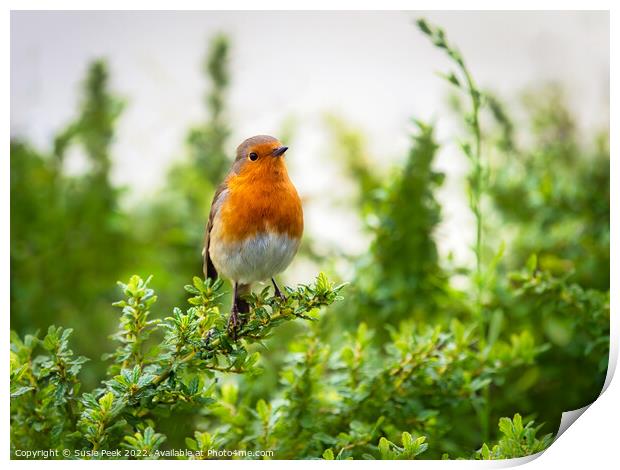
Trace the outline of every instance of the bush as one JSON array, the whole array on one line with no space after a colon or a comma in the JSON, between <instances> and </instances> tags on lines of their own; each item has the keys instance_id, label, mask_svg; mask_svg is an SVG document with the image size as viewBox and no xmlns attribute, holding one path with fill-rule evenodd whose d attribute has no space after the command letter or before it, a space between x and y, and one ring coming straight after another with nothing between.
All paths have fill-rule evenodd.
<instances>
[{"instance_id":1,"label":"bush","mask_svg":"<svg viewBox=\"0 0 620 470\"><path fill-rule=\"evenodd\" d=\"M320 340L318 322L292 344L281 377L281 385L273 397L252 402L239 396L238 385L217 378L239 373L249 378L260 373L260 354L253 346L264 342L279 325L297 319L316 320L319 309L339 299L343 286L332 286L322 274L313 285L286 289L286 301L264 290L248 297L252 311L234 341L227 332L227 314L220 311L221 282L195 280L187 286L189 309L176 309L165 320L151 319L151 310L157 299L147 280L134 276L126 283L119 283L125 298L114 304L122 310L118 330L112 338L121 344L105 358L111 362L107 378L93 392L80 394L79 372L88 359L73 354L68 345L71 331L51 326L43 337L27 335L23 340L12 333L11 352L11 449L70 449L72 457L110 457L120 448L124 457L153 458L167 455L160 448L166 441L167 417L181 416L196 426L194 434L185 426L186 444L200 458L199 450L233 449L257 454L269 449L275 458L413 458L426 451L434 458L456 448L459 456L471 455L452 423L458 418L462 424L472 408L484 405L481 390L490 383L502 383L513 373L531 365L546 348L536 345L527 331L482 350L476 347L475 330L454 319L448 329L405 322L391 332L389 342L381 349L371 342L374 332L361 322L355 334L346 334L342 346L336 350ZM505 436L491 449L485 444L475 456L482 458L509 458L543 450L551 441L549 435L539 441L531 422L523 428L519 414L512 420L500 419L500 430ZM206 426L214 431L208 433L198 430Z\"/></svg>"},{"instance_id":2,"label":"bush","mask_svg":"<svg viewBox=\"0 0 620 470\"><path fill-rule=\"evenodd\" d=\"M477 459L492 460L514 458L535 454L544 450L552 443L552 435L548 434L539 439L536 436L541 426L534 427L534 423L530 420L524 427L521 415L515 414L512 420L508 418L502 418L499 422L499 429L503 435L497 443L490 448L485 442L481 448L476 454Z\"/></svg>"},{"instance_id":3,"label":"bush","mask_svg":"<svg viewBox=\"0 0 620 470\"><path fill-rule=\"evenodd\" d=\"M313 320L318 309L339 299L338 293L343 286L332 286L322 274L314 285L286 289L287 298L283 300L278 296L270 296L266 289L248 298L253 310L234 340L228 335L227 314L222 313L217 301L221 296L221 281L204 282L197 278L184 289L192 295L188 300L191 306L184 311L175 307L173 315L162 321L149 319L150 309L157 299L147 280L133 275L128 283L119 283L126 298L114 304L122 310L118 332L112 337L122 344L106 358L113 361L108 370L108 379L92 392L79 395L80 385L78 374L87 358L75 356L68 346L72 330L51 326L44 337L29 335L22 340L12 333L11 352L11 443L13 449L72 449L93 452L117 449L124 440L125 446L155 449L163 442L164 436L153 433L159 417L185 411L199 412L214 402L216 380L214 374L259 374L258 351L248 351L252 344L261 344L279 324L299 318ZM146 343L156 333L164 334L158 343L147 350Z\"/></svg>"}]
</instances>

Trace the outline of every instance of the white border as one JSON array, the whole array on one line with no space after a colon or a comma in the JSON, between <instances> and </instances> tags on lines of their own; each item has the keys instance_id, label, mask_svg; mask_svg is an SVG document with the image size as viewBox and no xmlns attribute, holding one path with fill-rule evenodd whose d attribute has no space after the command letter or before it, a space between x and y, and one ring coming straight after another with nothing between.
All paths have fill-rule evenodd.
<instances>
[{"instance_id":1,"label":"white border","mask_svg":"<svg viewBox=\"0 0 620 470\"><path fill-rule=\"evenodd\" d=\"M462 1L416 1L396 0L370 1L324 0L288 2L280 0L264 1L259 5L249 0L213 0L207 3L199 0L152 0L148 2L121 0L100 1L58 0L54 2L39 0L8 0L2 12L0 31L2 38L1 55L5 68L0 77L3 87L2 121L4 132L3 141L6 156L0 164L1 217L4 222L0 235L0 285L4 322L9 323L10 290L9 245L9 201L10 179L9 160L10 92L8 71L10 48L10 10L60 10L67 9L104 10L108 9L127 10L157 9L162 10L198 10L211 9L234 10L340 10L344 9L367 10L464 10ZM617 379L610 382L611 373L608 378L608 387L597 401L541 456L528 464L530 468L589 466L596 468L609 468L611 462L617 462L619 451L617 441L620 412L620 386ZM618 81L617 65L618 51L617 15L610 1L597 0L583 1L567 0L560 2L528 0L499 2L486 0L471 0L466 3L470 10L610 10L611 32L611 121L611 201L618 201L618 166L615 160L617 156L617 116L618 94L613 84ZM449 467L470 468L493 468L518 465L525 461L515 462L438 461L388 462L384 465L423 468ZM3 386L2 428L1 439L5 458L9 460L9 410L7 397L9 396L8 363L5 358L0 376ZM610 371L616 369L620 331L615 310L618 300L618 289L612 289L611 298L612 317ZM281 467L291 465L285 461L259 462L243 462L211 461L208 466L258 466ZM612 205L611 221L612 233L611 259L616 261L618 224L617 205ZM355 461L351 462L320 462L324 465L353 465L357 467L377 466L376 462ZM114 462L124 467L171 465L167 462ZM611 271L611 285L616 287L618 278L618 265L612 262ZM85 462L49 461L48 466L83 465ZM40 462L10 461L10 465L17 467L36 465ZM5 352L9 346L9 328L6 324L4 330ZM308 461L296 461L294 465L303 467L316 464ZM90 465L106 465L110 462L95 462ZM197 463L187 465L203 465Z\"/></svg>"}]
</instances>

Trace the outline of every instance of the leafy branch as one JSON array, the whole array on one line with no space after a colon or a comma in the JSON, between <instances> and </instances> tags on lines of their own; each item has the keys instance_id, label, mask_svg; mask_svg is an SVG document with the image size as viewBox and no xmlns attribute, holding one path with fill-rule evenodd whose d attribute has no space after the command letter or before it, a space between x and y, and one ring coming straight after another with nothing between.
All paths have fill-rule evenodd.
<instances>
[{"instance_id":1,"label":"leafy branch","mask_svg":"<svg viewBox=\"0 0 620 470\"><path fill-rule=\"evenodd\" d=\"M512 419L508 418L501 418L499 421L499 429L502 435L497 444L490 446L484 443L481 448L475 455L475 459L491 460L515 458L532 455L545 450L553 441L553 435L547 434L540 438L536 437L542 425L534 426L534 422L530 421L523 425L523 421L521 415L517 413Z\"/></svg>"},{"instance_id":2,"label":"leafy branch","mask_svg":"<svg viewBox=\"0 0 620 470\"><path fill-rule=\"evenodd\" d=\"M200 410L216 401L213 397L215 388L214 373L260 374L259 353L247 351L250 344L265 341L277 326L298 319L315 320L319 309L339 300L343 285L335 286L321 273L315 283L286 289L286 299L271 295L267 289L249 296L250 312L235 340L228 335L227 312L221 311L219 301L224 294L221 281L203 281L197 277L184 289L190 294L189 307L184 311L176 307L171 315L162 321L150 319L150 310L157 298L149 285L151 278L144 280L138 276L132 276L127 283L119 283L125 298L113 304L122 309L117 333L111 337L122 344L112 353L105 357L113 362L108 371L108 379L92 392L77 396L80 385L77 375L87 358L74 357L67 344L72 330L50 327L45 337L27 336L23 342L14 334L12 338L11 370L12 418L22 423L32 423L32 428L16 429L13 435L27 447L37 447L36 442L48 442L50 448L74 445L96 451L120 446L139 452L152 451L164 442L165 435L153 432L157 418L174 410ZM38 347L46 351L47 355L34 355Z\"/></svg>"}]
</instances>

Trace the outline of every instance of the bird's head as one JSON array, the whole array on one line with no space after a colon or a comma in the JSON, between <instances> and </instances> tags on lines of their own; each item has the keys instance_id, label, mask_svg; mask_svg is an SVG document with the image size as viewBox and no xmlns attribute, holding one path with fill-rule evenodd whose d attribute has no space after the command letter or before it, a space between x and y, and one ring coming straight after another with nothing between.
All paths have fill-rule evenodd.
<instances>
[{"instance_id":1,"label":"bird's head","mask_svg":"<svg viewBox=\"0 0 620 470\"><path fill-rule=\"evenodd\" d=\"M233 168L234 173L241 176L257 176L264 173L269 174L285 168L283 160L284 155L288 148L281 143L278 139L267 135L259 135L247 139L240 144L237 149L236 159Z\"/></svg>"}]
</instances>

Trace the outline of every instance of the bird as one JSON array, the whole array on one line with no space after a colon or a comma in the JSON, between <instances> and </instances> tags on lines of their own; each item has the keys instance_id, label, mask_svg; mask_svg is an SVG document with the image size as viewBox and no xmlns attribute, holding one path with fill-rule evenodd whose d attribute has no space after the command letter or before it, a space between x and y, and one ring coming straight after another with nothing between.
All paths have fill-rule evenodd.
<instances>
[{"instance_id":1,"label":"bird","mask_svg":"<svg viewBox=\"0 0 620 470\"><path fill-rule=\"evenodd\" d=\"M249 304L242 298L251 291L251 285L256 282L271 280L276 296L286 299L274 278L289 266L299 249L304 227L302 203L295 187L289 177L284 157L288 148L273 136L257 135L244 140L236 149L236 157L228 174L217 188L212 201L206 228L203 253L203 270L205 278L216 280L218 276L228 278L233 286L232 306L228 322L228 330L234 340L245 314L249 313Z\"/></svg>"}]
</instances>

